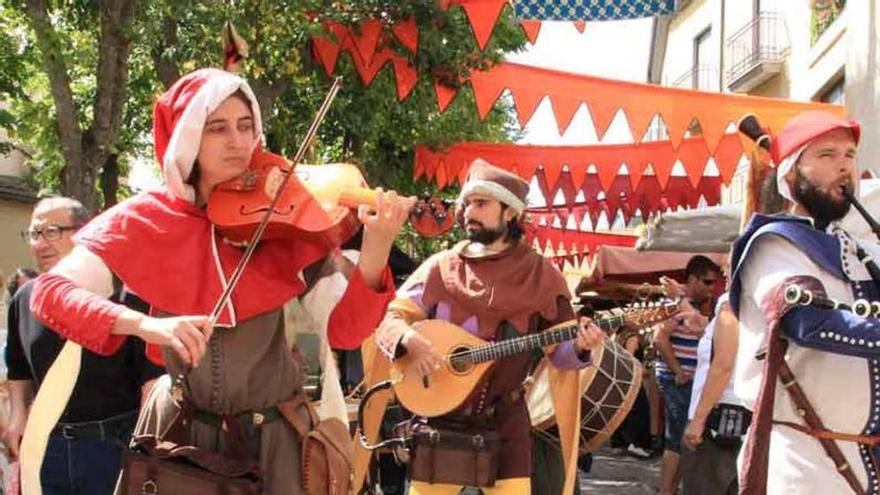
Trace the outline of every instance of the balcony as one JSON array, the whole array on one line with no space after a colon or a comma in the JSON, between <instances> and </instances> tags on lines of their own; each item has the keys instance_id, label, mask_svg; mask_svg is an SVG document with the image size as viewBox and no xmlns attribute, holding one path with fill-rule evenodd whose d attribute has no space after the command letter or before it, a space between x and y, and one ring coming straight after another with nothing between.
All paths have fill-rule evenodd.
<instances>
[{"instance_id":1,"label":"balcony","mask_svg":"<svg viewBox=\"0 0 880 495\"><path fill-rule=\"evenodd\" d=\"M784 61L790 49L783 17L779 14L771 12L761 12L757 17L731 35L726 42L728 67L725 76L726 84L729 90L739 92L746 92L758 86L781 72Z\"/></svg>"},{"instance_id":2,"label":"balcony","mask_svg":"<svg viewBox=\"0 0 880 495\"><path fill-rule=\"evenodd\" d=\"M718 91L718 68L714 65L701 64L691 68L684 73L672 82L669 86L688 89L695 89L703 91Z\"/></svg>"}]
</instances>

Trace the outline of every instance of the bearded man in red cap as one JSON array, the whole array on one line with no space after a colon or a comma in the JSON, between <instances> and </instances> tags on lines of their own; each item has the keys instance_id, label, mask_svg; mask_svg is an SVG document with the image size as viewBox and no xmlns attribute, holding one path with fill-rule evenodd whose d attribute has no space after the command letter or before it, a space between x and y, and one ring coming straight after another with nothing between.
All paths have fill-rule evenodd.
<instances>
[{"instance_id":1,"label":"bearded man in red cap","mask_svg":"<svg viewBox=\"0 0 880 495\"><path fill-rule=\"evenodd\" d=\"M844 190L857 194L858 177L854 159L860 135L859 123L822 112L807 112L792 119L773 140L770 153L777 166L777 190L791 203L784 215L755 215L733 248L730 303L740 322L740 340L734 380L736 395L744 399L754 415L740 463L740 493L759 494L877 493L880 488L875 461L880 431L880 322L845 311L787 302L786 293L795 287L848 304L857 299L880 300L880 287L862 260L880 255L876 238L862 236L851 225L863 223L845 197Z\"/></svg>"},{"instance_id":2,"label":"bearded man in red cap","mask_svg":"<svg viewBox=\"0 0 880 495\"><path fill-rule=\"evenodd\" d=\"M429 377L440 366L441 358L430 342L410 326L417 321L431 319L448 321L485 340L492 341L540 332L554 324L574 319L569 292L560 272L522 240L524 232L521 222L527 199L528 183L515 175L480 159L470 165L468 177L459 196L459 224L466 231L468 240L435 255L421 265L400 289L376 335L378 347L389 361L406 356L404 372ZM531 493L531 428L528 411L521 389L528 372L531 355L521 352L495 362L488 375L455 411L439 417L417 419L414 428L449 428L459 431L494 431L500 436L501 445L494 485L482 487L484 493L527 495ZM603 331L582 318L576 339L546 350L555 373L550 383L559 387L556 406L567 470L567 493L571 492L575 465L579 400L576 371L590 363L590 350L603 342ZM436 477L412 479L410 495L457 494L461 487L447 480L438 472ZM473 466L473 454L464 450L460 463ZM411 462L432 461L415 457ZM413 466L411 473L421 470Z\"/></svg>"},{"instance_id":3,"label":"bearded man in red cap","mask_svg":"<svg viewBox=\"0 0 880 495\"><path fill-rule=\"evenodd\" d=\"M304 294L310 286L306 270L322 262L328 254L326 248L299 238L263 240L257 247L227 305L223 306L214 329L208 318L244 252L239 245L225 240L206 213L206 204L217 186L246 172L261 155L263 132L257 100L246 80L217 69L199 69L179 79L154 106L154 146L166 182L162 191L140 194L104 212L76 235L72 253L35 282L30 304L36 316L62 336L98 354L113 354L127 338L138 337L160 351L169 374L162 378L147 399L137 425L136 434L159 434L168 430L183 406L193 417L185 424L196 447L259 463L264 494L303 494L300 459L301 439L280 406L298 404L292 399L302 397L304 377L299 361L285 336L282 308L290 299ZM356 348L380 322L395 287L386 266L390 249L414 201L378 190L378 205L373 212L362 207L357 214L364 227L361 254L345 288L327 287L336 295L312 299L335 302L308 309L327 324L330 345L341 348ZM106 299L116 278L150 305L148 314L127 309ZM172 394L170 376L183 378L182 394Z\"/></svg>"}]
</instances>

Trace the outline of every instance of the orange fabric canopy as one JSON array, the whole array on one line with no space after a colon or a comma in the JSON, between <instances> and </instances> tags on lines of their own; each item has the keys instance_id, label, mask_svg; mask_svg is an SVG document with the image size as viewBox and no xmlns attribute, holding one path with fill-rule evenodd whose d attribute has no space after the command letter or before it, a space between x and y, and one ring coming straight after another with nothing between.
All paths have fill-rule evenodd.
<instances>
[{"instance_id":1,"label":"orange fabric canopy","mask_svg":"<svg viewBox=\"0 0 880 495\"><path fill-rule=\"evenodd\" d=\"M581 104L586 104L591 114L597 135L601 139L619 109L625 113L634 141L641 141L654 116L659 114L666 127L674 148L678 148L686 131L695 118L699 123L708 149L714 151L729 126L748 113L755 113L764 125L776 131L790 118L806 110L824 110L837 115L845 115L845 107L823 103L793 101L725 93L715 93L614 80L511 63L502 63L486 71L472 73L468 81L472 86L479 115L485 117L506 88L513 98L520 124L525 126L543 98L548 96L561 134L567 129ZM434 81L441 110L447 106L458 91Z\"/></svg>"}]
</instances>

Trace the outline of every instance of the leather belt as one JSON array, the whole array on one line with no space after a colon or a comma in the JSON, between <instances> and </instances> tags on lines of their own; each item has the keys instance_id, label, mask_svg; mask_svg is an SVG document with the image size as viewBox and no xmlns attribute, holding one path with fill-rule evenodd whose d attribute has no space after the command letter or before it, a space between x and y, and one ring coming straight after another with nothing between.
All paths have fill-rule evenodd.
<instances>
[{"instance_id":1,"label":"leather belt","mask_svg":"<svg viewBox=\"0 0 880 495\"><path fill-rule=\"evenodd\" d=\"M244 425L259 427L267 423L284 418L276 405L261 409L247 411L237 414L219 414L203 410L197 410L193 411L192 419L224 431L228 431L227 423L230 419L234 419Z\"/></svg>"},{"instance_id":2,"label":"leather belt","mask_svg":"<svg viewBox=\"0 0 880 495\"><path fill-rule=\"evenodd\" d=\"M137 420L138 411L131 411L102 420L96 421L69 423L58 423L53 430L53 433L61 434L65 439L70 440L89 438L99 438L103 439L117 437L124 430L132 430Z\"/></svg>"}]
</instances>

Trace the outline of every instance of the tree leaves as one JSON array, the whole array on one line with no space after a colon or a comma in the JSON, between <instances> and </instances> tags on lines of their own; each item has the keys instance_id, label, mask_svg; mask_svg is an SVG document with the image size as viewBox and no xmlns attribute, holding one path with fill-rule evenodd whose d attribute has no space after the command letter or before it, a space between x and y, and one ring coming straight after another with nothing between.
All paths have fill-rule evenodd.
<instances>
[{"instance_id":1,"label":"tree leaves","mask_svg":"<svg viewBox=\"0 0 880 495\"><path fill-rule=\"evenodd\" d=\"M478 50L463 10L457 7L441 11L434 0L362 0L344 3L315 0L243 0L234 2L152 0L140 2L132 26L123 114L113 149L123 172L132 160L152 160L152 102L179 76L202 66L222 66L221 26L231 20L250 46L249 58L243 63L243 73L259 97L266 126L267 147L272 151L292 155L330 83L311 53L310 37L324 31L321 20L333 20L355 26L367 19L382 20L384 37L399 54L412 56L390 32L395 22L414 17L419 29L418 54L412 59L419 73L419 83L406 102L398 103L395 82L390 66L382 69L371 86L363 88L348 56L342 55L337 68L345 83L321 130L311 157L319 161L350 161L362 166L371 185L397 189L406 194L433 192L433 186L411 181L415 144L441 146L461 140L509 141L518 130L507 105L499 105L483 123L477 118L471 93L461 93L446 112L439 113L431 81L436 74L453 83L472 70L485 68L525 45L525 39L507 8L485 52ZM9 117L0 116L0 126L11 123L13 140L32 154L37 180L48 190L58 190L60 173L67 162L57 134L57 118L48 81L36 53L34 34L28 26L24 2L18 1L0 7L0 98L10 101ZM79 128L87 130L94 120L93 103L95 99L102 1L73 0L52 11L51 17L76 104Z\"/></svg>"}]
</instances>

